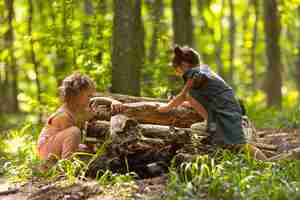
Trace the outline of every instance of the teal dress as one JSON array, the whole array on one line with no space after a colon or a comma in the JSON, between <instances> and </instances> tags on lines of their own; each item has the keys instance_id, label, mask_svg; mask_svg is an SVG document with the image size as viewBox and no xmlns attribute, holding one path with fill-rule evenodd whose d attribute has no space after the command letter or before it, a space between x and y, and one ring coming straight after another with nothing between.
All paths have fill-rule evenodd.
<instances>
[{"instance_id":1,"label":"teal dress","mask_svg":"<svg viewBox=\"0 0 300 200\"><path fill-rule=\"evenodd\" d=\"M201 104L206 110L208 114L207 127L210 134L211 142L217 144L241 144L246 143L246 141L242 126L242 111L240 106L236 99L233 91L231 87L219 76L215 73L206 65L201 65L201 67L197 67L189 69L183 74L183 78L185 82L189 79L193 79L193 85L189 92L189 95Z\"/></svg>"}]
</instances>

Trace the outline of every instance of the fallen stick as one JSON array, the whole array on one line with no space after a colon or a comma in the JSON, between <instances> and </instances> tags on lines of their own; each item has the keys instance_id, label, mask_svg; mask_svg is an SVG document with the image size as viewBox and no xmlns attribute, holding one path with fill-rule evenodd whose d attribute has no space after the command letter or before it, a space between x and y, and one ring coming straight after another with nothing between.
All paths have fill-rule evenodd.
<instances>
[{"instance_id":1,"label":"fallen stick","mask_svg":"<svg viewBox=\"0 0 300 200\"><path fill-rule=\"evenodd\" d=\"M13 189L9 189L5 191L0 191L0 196L8 195L18 193L20 191L19 188L11 188Z\"/></svg>"}]
</instances>

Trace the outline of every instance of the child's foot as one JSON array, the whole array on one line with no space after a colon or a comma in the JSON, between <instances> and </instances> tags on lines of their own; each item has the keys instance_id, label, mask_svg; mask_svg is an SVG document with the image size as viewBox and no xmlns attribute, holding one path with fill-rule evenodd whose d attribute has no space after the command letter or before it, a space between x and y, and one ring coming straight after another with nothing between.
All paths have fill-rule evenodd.
<instances>
[{"instance_id":1,"label":"child's foot","mask_svg":"<svg viewBox=\"0 0 300 200\"><path fill-rule=\"evenodd\" d=\"M41 173L45 173L49 171L57 162L57 159L50 158L46 160L41 164L40 165L39 167L38 165L38 171Z\"/></svg>"},{"instance_id":2,"label":"child's foot","mask_svg":"<svg viewBox=\"0 0 300 200\"><path fill-rule=\"evenodd\" d=\"M95 153L94 149L91 147L87 145L83 144L79 144L79 152L94 153Z\"/></svg>"}]
</instances>

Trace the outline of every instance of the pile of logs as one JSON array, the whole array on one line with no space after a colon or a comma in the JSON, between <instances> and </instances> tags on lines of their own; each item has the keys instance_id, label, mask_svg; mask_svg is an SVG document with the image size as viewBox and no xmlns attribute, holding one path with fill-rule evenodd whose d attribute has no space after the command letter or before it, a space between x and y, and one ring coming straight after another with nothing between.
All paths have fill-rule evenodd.
<instances>
[{"instance_id":1,"label":"pile of logs","mask_svg":"<svg viewBox=\"0 0 300 200\"><path fill-rule=\"evenodd\" d=\"M206 125L201 117L191 108L181 107L174 109L170 112L166 113L158 113L157 106L163 104L163 100L127 96L123 95L111 95L110 93L109 97L116 99L124 103L125 111L120 114L115 115L111 111L110 102L104 101L97 101L97 117L88 124L85 140L88 143L93 143L99 146L107 144L105 152L91 164L90 176L95 176L96 171L108 169L118 172L123 173L130 171L134 171L142 178L159 175L166 171L172 159L175 157L175 161L181 162L189 159L194 155L205 154L215 150L208 144L204 142L207 138ZM291 157L291 154L296 155L295 151L300 151L296 149L291 153L278 154L291 149L291 144L287 147L283 148L281 143L275 144L271 140L267 141L265 136L259 132L257 140L253 142L272 160L280 159L283 157ZM300 146L299 144L295 144L293 148ZM108 96L101 93L100 96Z\"/></svg>"}]
</instances>

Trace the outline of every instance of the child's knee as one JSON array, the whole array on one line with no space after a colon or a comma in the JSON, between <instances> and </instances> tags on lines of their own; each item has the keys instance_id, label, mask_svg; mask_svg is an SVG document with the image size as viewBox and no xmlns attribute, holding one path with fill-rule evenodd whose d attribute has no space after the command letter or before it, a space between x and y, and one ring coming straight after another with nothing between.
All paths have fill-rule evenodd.
<instances>
[{"instance_id":1,"label":"child's knee","mask_svg":"<svg viewBox=\"0 0 300 200\"><path fill-rule=\"evenodd\" d=\"M71 126L73 127L68 128L68 134L69 132L68 137L69 138L71 138L71 140L77 143L80 143L81 137L81 132L79 128L75 126Z\"/></svg>"}]
</instances>

